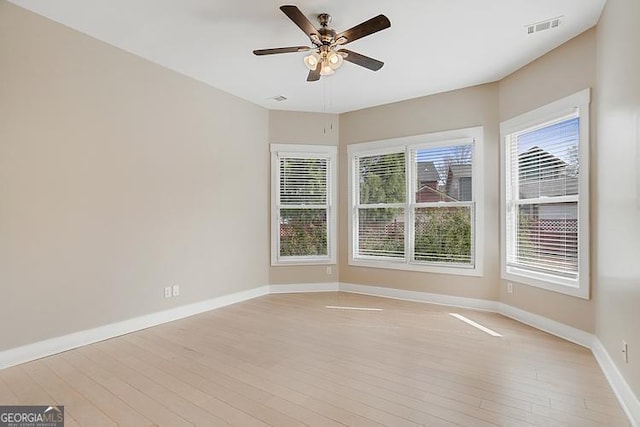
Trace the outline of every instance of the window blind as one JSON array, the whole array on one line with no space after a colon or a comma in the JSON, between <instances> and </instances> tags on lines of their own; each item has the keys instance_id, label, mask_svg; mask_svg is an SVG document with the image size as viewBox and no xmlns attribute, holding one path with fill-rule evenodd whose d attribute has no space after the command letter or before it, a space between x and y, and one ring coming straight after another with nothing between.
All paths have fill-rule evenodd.
<instances>
[{"instance_id":1,"label":"window blind","mask_svg":"<svg viewBox=\"0 0 640 427\"><path fill-rule=\"evenodd\" d=\"M288 206L325 205L327 200L328 159L320 158L297 158L285 157L280 159L280 205Z\"/></svg>"},{"instance_id":2,"label":"window blind","mask_svg":"<svg viewBox=\"0 0 640 427\"><path fill-rule=\"evenodd\" d=\"M310 158L280 157L279 162L279 188L278 201L279 229L279 256L301 257L324 256L328 255L328 198L329 160L325 158Z\"/></svg>"},{"instance_id":3,"label":"window blind","mask_svg":"<svg viewBox=\"0 0 640 427\"><path fill-rule=\"evenodd\" d=\"M356 157L356 161L358 189L358 204L356 208L358 219L358 226L357 255L364 256L399 258L404 258L405 250L405 210L404 203L406 199L406 168L404 152Z\"/></svg>"},{"instance_id":4,"label":"window blind","mask_svg":"<svg viewBox=\"0 0 640 427\"><path fill-rule=\"evenodd\" d=\"M473 184L473 144L464 143L417 149L412 151L412 164L415 170L413 175L414 183L413 234L413 260L420 262L472 265L473 261L472 252Z\"/></svg>"},{"instance_id":5,"label":"window blind","mask_svg":"<svg viewBox=\"0 0 640 427\"><path fill-rule=\"evenodd\" d=\"M539 271L569 278L576 278L578 273L578 223L579 159L578 155L579 141L579 119L576 113L548 124L513 134L509 140L509 188L508 201L509 221L507 229L511 236L512 243L508 253L508 265Z\"/></svg>"}]
</instances>

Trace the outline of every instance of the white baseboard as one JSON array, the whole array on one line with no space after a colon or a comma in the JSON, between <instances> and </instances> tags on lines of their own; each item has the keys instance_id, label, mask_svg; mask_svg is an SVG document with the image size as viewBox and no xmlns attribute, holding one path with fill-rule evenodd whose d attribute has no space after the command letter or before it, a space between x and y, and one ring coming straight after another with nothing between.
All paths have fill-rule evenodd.
<instances>
[{"instance_id":1,"label":"white baseboard","mask_svg":"<svg viewBox=\"0 0 640 427\"><path fill-rule=\"evenodd\" d=\"M309 283L305 284L287 284L269 285L269 294L292 293L324 292L335 292L339 291L339 283Z\"/></svg>"},{"instance_id":2,"label":"white baseboard","mask_svg":"<svg viewBox=\"0 0 640 427\"><path fill-rule=\"evenodd\" d=\"M591 349L599 365L612 388L617 398L633 427L640 427L640 401L636 396L618 369L613 360L597 336Z\"/></svg>"},{"instance_id":3,"label":"white baseboard","mask_svg":"<svg viewBox=\"0 0 640 427\"><path fill-rule=\"evenodd\" d=\"M521 309L502 303L500 303L498 313L538 329L587 348L591 349L595 340L594 335L573 327Z\"/></svg>"},{"instance_id":4,"label":"white baseboard","mask_svg":"<svg viewBox=\"0 0 640 427\"><path fill-rule=\"evenodd\" d=\"M453 296L415 291L404 290L392 288L344 283L339 283L339 290L345 292L405 300L457 307L480 310L496 312L499 306L499 302L493 301Z\"/></svg>"},{"instance_id":5,"label":"white baseboard","mask_svg":"<svg viewBox=\"0 0 640 427\"><path fill-rule=\"evenodd\" d=\"M100 341L187 317L268 294L269 290L268 286L261 287L235 293L192 304L182 306L91 329L53 338L0 352L0 370L9 367Z\"/></svg>"}]
</instances>

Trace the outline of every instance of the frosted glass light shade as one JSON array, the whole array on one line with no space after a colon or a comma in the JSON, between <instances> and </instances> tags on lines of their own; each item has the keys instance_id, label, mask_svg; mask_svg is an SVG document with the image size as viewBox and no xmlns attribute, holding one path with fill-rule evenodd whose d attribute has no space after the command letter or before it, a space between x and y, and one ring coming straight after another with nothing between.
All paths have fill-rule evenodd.
<instances>
[{"instance_id":1,"label":"frosted glass light shade","mask_svg":"<svg viewBox=\"0 0 640 427\"><path fill-rule=\"evenodd\" d=\"M314 70L316 69L317 65L321 60L320 56L316 53L314 52L304 58L304 62L308 69L310 70Z\"/></svg>"}]
</instances>

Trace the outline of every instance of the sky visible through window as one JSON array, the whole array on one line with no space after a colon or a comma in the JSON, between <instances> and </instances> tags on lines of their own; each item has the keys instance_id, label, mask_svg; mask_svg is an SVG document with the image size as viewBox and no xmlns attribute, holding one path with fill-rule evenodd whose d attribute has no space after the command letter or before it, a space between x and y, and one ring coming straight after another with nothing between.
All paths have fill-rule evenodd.
<instances>
[{"instance_id":1,"label":"sky visible through window","mask_svg":"<svg viewBox=\"0 0 640 427\"><path fill-rule=\"evenodd\" d=\"M518 135L518 154L521 154L536 146L570 164L574 161L571 155L575 156L575 150L571 150L570 147L577 147L579 139L579 118L575 117L558 123Z\"/></svg>"},{"instance_id":2,"label":"sky visible through window","mask_svg":"<svg viewBox=\"0 0 640 427\"><path fill-rule=\"evenodd\" d=\"M430 161L437 163L449 159L470 162L471 160L471 145L459 145L455 146L448 146L435 148L423 149L417 151L417 161L423 162L424 161Z\"/></svg>"},{"instance_id":3,"label":"sky visible through window","mask_svg":"<svg viewBox=\"0 0 640 427\"><path fill-rule=\"evenodd\" d=\"M439 184L444 184L447 176L447 172L449 165L471 165L472 161L472 144L463 144L461 145L456 145L430 148L417 150L416 155L416 161L428 167L431 163L435 167L440 177ZM420 172L430 172L425 170Z\"/></svg>"}]
</instances>

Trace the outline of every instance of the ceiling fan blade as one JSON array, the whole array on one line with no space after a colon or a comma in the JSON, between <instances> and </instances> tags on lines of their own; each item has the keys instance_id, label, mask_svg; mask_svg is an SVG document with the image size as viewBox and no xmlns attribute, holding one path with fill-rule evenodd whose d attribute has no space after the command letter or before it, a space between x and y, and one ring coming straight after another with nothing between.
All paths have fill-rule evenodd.
<instances>
[{"instance_id":1,"label":"ceiling fan blade","mask_svg":"<svg viewBox=\"0 0 640 427\"><path fill-rule=\"evenodd\" d=\"M390 27L391 23L387 17L381 14L336 35L334 40L339 40L343 38L347 40L340 43L338 43L343 45Z\"/></svg>"},{"instance_id":2,"label":"ceiling fan blade","mask_svg":"<svg viewBox=\"0 0 640 427\"><path fill-rule=\"evenodd\" d=\"M317 66L316 66L315 70L310 70L307 79L308 82L314 81L318 81L320 79L321 75L322 62L318 62Z\"/></svg>"},{"instance_id":3,"label":"ceiling fan blade","mask_svg":"<svg viewBox=\"0 0 640 427\"><path fill-rule=\"evenodd\" d=\"M318 31L315 27L299 9L294 5L284 5L280 7L280 10L288 16L308 37L312 38L312 34L318 36Z\"/></svg>"},{"instance_id":4,"label":"ceiling fan blade","mask_svg":"<svg viewBox=\"0 0 640 427\"><path fill-rule=\"evenodd\" d=\"M307 51L313 48L306 46L294 46L292 47L284 47L278 48L260 49L252 51L256 55L269 55L274 54L291 53Z\"/></svg>"},{"instance_id":5,"label":"ceiling fan blade","mask_svg":"<svg viewBox=\"0 0 640 427\"><path fill-rule=\"evenodd\" d=\"M385 64L380 61L364 55L345 49L341 49L336 52L341 53L346 53L346 57L345 55L343 60L348 61L373 71L378 71Z\"/></svg>"}]
</instances>

